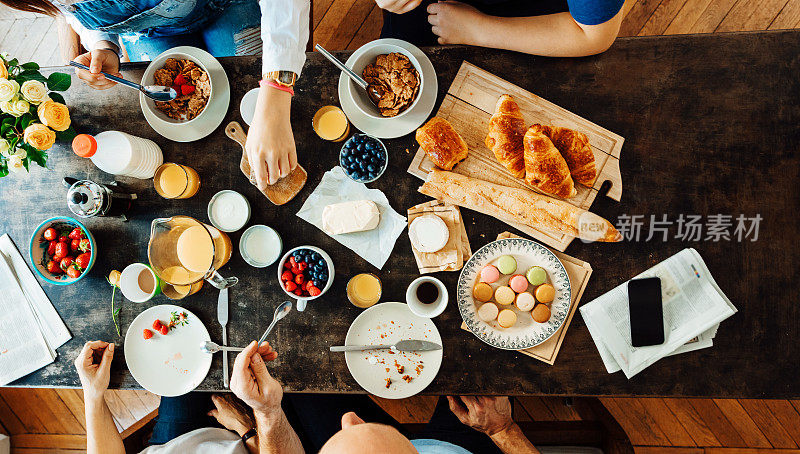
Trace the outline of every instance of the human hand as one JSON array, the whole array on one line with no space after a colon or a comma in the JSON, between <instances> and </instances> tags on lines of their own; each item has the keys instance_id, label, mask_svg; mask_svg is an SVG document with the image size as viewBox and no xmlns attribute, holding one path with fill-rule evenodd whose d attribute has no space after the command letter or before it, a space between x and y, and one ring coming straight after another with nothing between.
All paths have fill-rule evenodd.
<instances>
[{"instance_id":1,"label":"human hand","mask_svg":"<svg viewBox=\"0 0 800 454\"><path fill-rule=\"evenodd\" d=\"M450 409L458 418L462 423L471 427L490 436L500 433L507 429L514 424L512 417L512 410L510 401L508 397L464 396L457 397L447 396Z\"/></svg>"},{"instance_id":2,"label":"human hand","mask_svg":"<svg viewBox=\"0 0 800 454\"><path fill-rule=\"evenodd\" d=\"M101 341L92 341L86 343L74 362L84 393L84 400L89 401L94 401L103 398L104 392L108 389L110 378L110 366L113 358L114 348L114 344Z\"/></svg>"},{"instance_id":3,"label":"human hand","mask_svg":"<svg viewBox=\"0 0 800 454\"><path fill-rule=\"evenodd\" d=\"M248 132L245 148L250 165L255 174L257 186L262 190L288 175L297 165L297 153L290 120L291 95L286 92L269 87L264 87L260 91L252 124Z\"/></svg>"},{"instance_id":4,"label":"human hand","mask_svg":"<svg viewBox=\"0 0 800 454\"><path fill-rule=\"evenodd\" d=\"M280 383L272 377L267 369L265 361L271 361L277 358L277 354L266 341L259 346L254 340L241 352L236 357L230 382L230 388L236 396L253 409L256 416L263 415L272 416L280 408L283 392Z\"/></svg>"},{"instance_id":5,"label":"human hand","mask_svg":"<svg viewBox=\"0 0 800 454\"><path fill-rule=\"evenodd\" d=\"M437 35L439 44L478 44L477 34L480 29L479 23L486 16L474 7L457 1L448 0L430 4L427 8L428 21L432 26L432 32Z\"/></svg>"},{"instance_id":6,"label":"human hand","mask_svg":"<svg viewBox=\"0 0 800 454\"><path fill-rule=\"evenodd\" d=\"M212 399L215 409L209 410L208 415L214 418L224 427L242 436L255 426L255 422L249 410L244 403L232 395L227 394L213 394Z\"/></svg>"},{"instance_id":7,"label":"human hand","mask_svg":"<svg viewBox=\"0 0 800 454\"><path fill-rule=\"evenodd\" d=\"M102 74L99 73L102 71L119 77L123 77L119 71L120 59L115 51L105 48L99 48L92 51L77 56L74 61L90 67L89 71L75 67L76 76L85 82L91 87L97 89L107 89L116 85L116 83L108 79Z\"/></svg>"},{"instance_id":8,"label":"human hand","mask_svg":"<svg viewBox=\"0 0 800 454\"><path fill-rule=\"evenodd\" d=\"M396 14L403 14L412 10L416 8L420 4L422 0L376 0L377 5L382 9L389 11Z\"/></svg>"}]
</instances>

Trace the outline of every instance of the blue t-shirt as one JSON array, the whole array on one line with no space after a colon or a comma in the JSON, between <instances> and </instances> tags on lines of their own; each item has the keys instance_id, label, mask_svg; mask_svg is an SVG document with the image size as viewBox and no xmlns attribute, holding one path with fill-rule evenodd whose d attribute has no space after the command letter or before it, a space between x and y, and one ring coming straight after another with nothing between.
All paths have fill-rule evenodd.
<instances>
[{"instance_id":1,"label":"blue t-shirt","mask_svg":"<svg viewBox=\"0 0 800 454\"><path fill-rule=\"evenodd\" d=\"M598 25L608 21L618 13L624 4L624 0L567 0L569 11L572 17L579 23L585 25Z\"/></svg>"},{"instance_id":2,"label":"blue t-shirt","mask_svg":"<svg viewBox=\"0 0 800 454\"><path fill-rule=\"evenodd\" d=\"M429 439L416 439L410 441L420 454L473 454L467 450L459 446L444 441Z\"/></svg>"}]
</instances>

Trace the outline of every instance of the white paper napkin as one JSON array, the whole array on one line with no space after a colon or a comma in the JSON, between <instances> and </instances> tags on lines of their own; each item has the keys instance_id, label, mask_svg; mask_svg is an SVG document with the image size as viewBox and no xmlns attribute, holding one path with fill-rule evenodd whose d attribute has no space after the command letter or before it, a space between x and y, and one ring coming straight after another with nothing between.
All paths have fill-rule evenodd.
<instances>
[{"instance_id":1,"label":"white paper napkin","mask_svg":"<svg viewBox=\"0 0 800 454\"><path fill-rule=\"evenodd\" d=\"M350 249L376 267L381 269L390 256L396 241L407 225L406 217L402 216L392 208L383 192L377 189L369 189L362 183L357 183L346 176L341 167L338 166L325 173L319 185L309 196L296 215L322 230L322 211L328 205L347 201L370 200L376 203L380 212L380 223L374 230L347 234L333 235L332 238Z\"/></svg>"}]
</instances>

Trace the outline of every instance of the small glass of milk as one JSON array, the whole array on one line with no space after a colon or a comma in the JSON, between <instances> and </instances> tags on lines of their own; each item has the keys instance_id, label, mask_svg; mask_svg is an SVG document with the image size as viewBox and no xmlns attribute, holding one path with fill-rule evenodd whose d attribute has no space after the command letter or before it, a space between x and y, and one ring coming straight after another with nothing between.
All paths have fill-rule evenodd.
<instances>
[{"instance_id":1,"label":"small glass of milk","mask_svg":"<svg viewBox=\"0 0 800 454\"><path fill-rule=\"evenodd\" d=\"M266 267L272 264L280 257L282 250L282 240L275 230L265 225L253 225L244 231L240 240L239 245L240 254L247 263L254 267L261 268Z\"/></svg>"}]
</instances>

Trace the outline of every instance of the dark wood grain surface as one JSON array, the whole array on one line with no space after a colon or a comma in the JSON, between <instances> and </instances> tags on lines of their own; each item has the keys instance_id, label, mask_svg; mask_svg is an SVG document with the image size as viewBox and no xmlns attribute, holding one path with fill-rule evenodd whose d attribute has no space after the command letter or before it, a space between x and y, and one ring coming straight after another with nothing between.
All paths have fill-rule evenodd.
<instances>
[{"instance_id":1,"label":"dark wood grain surface","mask_svg":"<svg viewBox=\"0 0 800 454\"><path fill-rule=\"evenodd\" d=\"M440 99L465 59L625 137L621 163L624 191L621 203L599 196L591 210L615 222L621 214L646 216L641 241L615 244L572 244L566 252L591 263L594 273L582 300L587 302L686 247L695 247L739 312L723 323L711 349L663 359L629 381L620 373L608 375L581 318L575 317L554 367L515 353L493 349L458 327L461 320L454 302L435 321L445 342L441 372L425 393L647 395L800 398L800 383L793 372L800 357L800 309L798 305L797 266L800 261L796 217L800 209L800 81L800 31L776 32L621 39L604 55L579 59L551 59L477 48L439 48L427 51L439 75ZM334 257L337 274L332 290L303 313L294 313L279 324L270 339L281 355L270 371L292 392L362 392L348 372L342 355L328 353L328 346L341 343L350 324L361 311L347 303L344 287L349 276L365 271L377 272L384 283L384 301L403 301L406 285L418 275L406 234L401 236L387 265L380 271L294 215L325 172L336 165L339 145L322 141L311 130L311 116L321 105L338 103L336 88L338 72L318 54L310 54L293 105L292 120L300 161L310 173L307 186L293 202L274 208L238 171L240 148L218 128L206 139L185 145L160 138L145 122L135 92L120 87L98 93L76 83L66 95L77 130L92 133L112 128L156 140L167 160L189 164L199 171L203 186L193 199L169 202L157 196L150 181L119 179L141 193L134 220L90 219L86 223L98 240L99 258L90 275L78 284L61 288L42 284L75 338L58 350L57 362L12 384L16 386L80 386L71 361L86 340L101 339L123 343L115 334L110 312L111 289L103 277L110 271L144 259L152 218L184 213L206 221L207 200L217 191L230 188L242 192L254 206L251 222L271 225L283 236L285 248L306 244L319 245ZM112 178L61 146L51 151L51 170L35 169L27 176L0 179L0 232L8 232L25 254L32 229L49 216L69 214L60 180L65 175L111 182ZM241 280L231 291L230 344L242 346L262 332L283 297L275 278L275 267L252 269L237 254L222 271ZM762 216L758 241L681 241L673 224L668 241L645 240L651 213L675 221L680 214ZM391 155L389 171L371 187L382 189L398 212L427 199L415 191L421 182L405 172L417 144L412 136L386 141ZM221 58L232 85L232 103L225 121L239 120L238 103L242 95L257 84L260 63L257 58ZM463 210L473 251L510 227L486 216ZM201 317L215 340L222 332L216 321L217 292L209 287L181 303ZM125 367L123 349L119 349L113 364L112 387L139 387ZM123 330L142 309L170 301L162 296L143 304L124 303L121 315ZM221 360L217 355L201 390L221 389ZM458 273L439 273L439 277L453 290ZM125 73L136 80L142 68ZM231 234L236 247L240 235Z\"/></svg>"}]
</instances>

